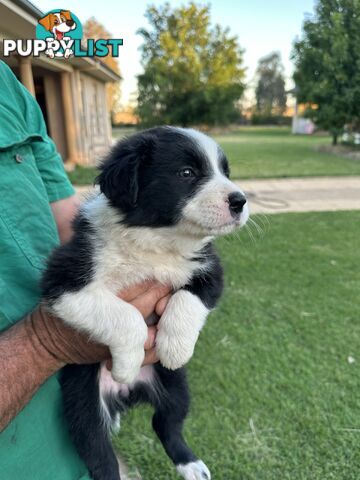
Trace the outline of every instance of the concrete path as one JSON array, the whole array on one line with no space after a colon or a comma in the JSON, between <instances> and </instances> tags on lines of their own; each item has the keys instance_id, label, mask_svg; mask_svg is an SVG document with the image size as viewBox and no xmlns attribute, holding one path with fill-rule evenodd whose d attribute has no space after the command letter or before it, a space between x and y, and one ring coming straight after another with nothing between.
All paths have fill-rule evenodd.
<instances>
[{"instance_id":1,"label":"concrete path","mask_svg":"<svg viewBox=\"0 0 360 480\"><path fill-rule=\"evenodd\" d=\"M272 214L288 212L328 211L349 210L360 210L360 176L355 176L351 177L318 177L273 179L245 180L237 182L242 189L248 195L251 213L261 213ZM82 194L88 191L90 187L78 187L77 191Z\"/></svg>"},{"instance_id":2,"label":"concrete path","mask_svg":"<svg viewBox=\"0 0 360 480\"><path fill-rule=\"evenodd\" d=\"M261 213L272 214L288 212L328 211L351 210L360 210L360 176L354 177L321 177L247 180L236 182L248 196L251 213Z\"/></svg>"}]
</instances>

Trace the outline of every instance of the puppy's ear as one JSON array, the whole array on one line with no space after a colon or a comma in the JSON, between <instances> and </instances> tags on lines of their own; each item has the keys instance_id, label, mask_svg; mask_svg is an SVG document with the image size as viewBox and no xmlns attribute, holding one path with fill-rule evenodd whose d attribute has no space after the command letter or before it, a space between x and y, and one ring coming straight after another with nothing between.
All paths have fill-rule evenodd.
<instances>
[{"instance_id":1,"label":"puppy's ear","mask_svg":"<svg viewBox=\"0 0 360 480\"><path fill-rule=\"evenodd\" d=\"M38 23L43 26L46 30L50 31L51 29L52 22L53 18L52 19L53 14L51 13L38 20Z\"/></svg>"},{"instance_id":2,"label":"puppy's ear","mask_svg":"<svg viewBox=\"0 0 360 480\"><path fill-rule=\"evenodd\" d=\"M126 139L118 143L112 150L100 167L100 175L96 178L95 182L99 184L101 192L110 200L113 205L120 208L125 211L131 210L137 203L139 187L139 170L143 162L150 157L154 140L152 136L140 134L132 138Z\"/></svg>"},{"instance_id":3,"label":"puppy's ear","mask_svg":"<svg viewBox=\"0 0 360 480\"><path fill-rule=\"evenodd\" d=\"M68 10L61 10L60 13L62 15L67 19L65 20L72 20L71 16L71 12Z\"/></svg>"}]
</instances>

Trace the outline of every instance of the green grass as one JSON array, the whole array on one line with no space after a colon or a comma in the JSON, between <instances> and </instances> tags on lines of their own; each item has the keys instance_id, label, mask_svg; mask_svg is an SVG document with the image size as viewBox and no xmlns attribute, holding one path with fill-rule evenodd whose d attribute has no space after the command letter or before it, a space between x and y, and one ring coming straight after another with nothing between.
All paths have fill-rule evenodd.
<instances>
[{"instance_id":1,"label":"green grass","mask_svg":"<svg viewBox=\"0 0 360 480\"><path fill-rule=\"evenodd\" d=\"M319 146L330 143L329 135L299 136L292 135L289 128L263 127L244 127L237 132L214 137L220 143L229 159L233 178L254 178L314 176L360 175L360 161L353 160L328 153L320 152L316 150Z\"/></svg>"},{"instance_id":2,"label":"green grass","mask_svg":"<svg viewBox=\"0 0 360 480\"><path fill-rule=\"evenodd\" d=\"M227 273L225 295L218 309L213 313L200 337L195 354L189 366L189 380L193 397L192 409L186 424L185 436L198 455L207 463L215 480L354 480L360 478L360 396L359 389L360 287L359 212L286 214L270 217L266 234L253 243L245 230L237 237L225 238L217 243ZM137 466L145 480L174 480L178 478L151 429L151 408L139 407L122 419L122 430L114 443L133 469ZM348 363L348 356L355 357L355 364Z\"/></svg>"},{"instance_id":3,"label":"green grass","mask_svg":"<svg viewBox=\"0 0 360 480\"><path fill-rule=\"evenodd\" d=\"M68 171L68 176L71 182L75 185L92 185L94 182L95 177L98 175L98 170L94 167L85 167L79 166L77 165L73 171L69 172Z\"/></svg>"},{"instance_id":4,"label":"green grass","mask_svg":"<svg viewBox=\"0 0 360 480\"><path fill-rule=\"evenodd\" d=\"M235 132L214 137L222 146L230 161L233 178L260 178L306 176L315 176L360 175L360 161L353 160L327 153L316 151L317 147L330 143L330 137L326 135L304 136L293 136L288 128L274 127L244 127ZM77 185L92 184L97 171L93 168L76 167L74 171L69 174L70 180ZM114 129L114 138L118 139L131 134L135 131L132 127L127 129Z\"/></svg>"}]
</instances>

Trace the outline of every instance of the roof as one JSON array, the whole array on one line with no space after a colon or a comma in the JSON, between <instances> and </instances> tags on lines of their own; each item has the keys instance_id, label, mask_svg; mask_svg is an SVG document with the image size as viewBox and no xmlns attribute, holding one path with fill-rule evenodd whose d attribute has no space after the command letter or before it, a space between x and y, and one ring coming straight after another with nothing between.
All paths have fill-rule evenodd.
<instances>
[{"instance_id":1,"label":"roof","mask_svg":"<svg viewBox=\"0 0 360 480\"><path fill-rule=\"evenodd\" d=\"M0 29L13 30L8 33L15 35L19 34L19 38L34 38L35 34L35 27L39 19L45 14L31 2L27 0L0 0ZM48 59L45 55L33 60L33 64L39 64L53 70L68 70L68 66L71 65L76 69L84 72L104 82L113 82L120 81L122 77L97 58L86 57L72 58L68 59L66 63L61 61Z\"/></svg>"},{"instance_id":2,"label":"roof","mask_svg":"<svg viewBox=\"0 0 360 480\"><path fill-rule=\"evenodd\" d=\"M43 12L38 8L31 2L27 0L12 0L12 4L13 3L24 9L27 13L34 15L37 19L43 16Z\"/></svg>"}]
</instances>

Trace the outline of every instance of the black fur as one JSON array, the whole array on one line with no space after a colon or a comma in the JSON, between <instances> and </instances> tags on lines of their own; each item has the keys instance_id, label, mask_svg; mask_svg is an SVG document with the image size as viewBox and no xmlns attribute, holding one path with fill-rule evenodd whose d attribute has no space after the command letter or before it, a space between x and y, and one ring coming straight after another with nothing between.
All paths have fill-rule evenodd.
<instances>
[{"instance_id":1,"label":"black fur","mask_svg":"<svg viewBox=\"0 0 360 480\"><path fill-rule=\"evenodd\" d=\"M90 238L92 232L92 228L88 220L79 214L74 220L73 225L74 235L69 243L55 249L49 259L41 282L42 296L49 305L60 296L64 293L70 291L78 291L91 281L93 273L93 247Z\"/></svg>"},{"instance_id":2,"label":"black fur","mask_svg":"<svg viewBox=\"0 0 360 480\"><path fill-rule=\"evenodd\" d=\"M107 480L119 480L119 469L117 460L111 445L109 430L106 427L100 414L100 401L98 384L99 364L92 365L69 365L64 368L62 372L61 381L63 392L65 417L68 424L70 435L80 456L84 461L88 469L91 476L96 480L100 479Z\"/></svg>"},{"instance_id":3,"label":"black fur","mask_svg":"<svg viewBox=\"0 0 360 480\"><path fill-rule=\"evenodd\" d=\"M184 201L194 195L202 183L207 181L211 173L203 152L197 148L195 143L185 135L167 127L157 127L121 141L113 149L100 168L101 172L97 179L101 190L110 200L112 205L118 208L125 214L124 223L130 226L139 226L160 227L173 225L178 221ZM187 166L195 170L196 176L182 179L179 175L181 170Z\"/></svg>"},{"instance_id":4,"label":"black fur","mask_svg":"<svg viewBox=\"0 0 360 480\"><path fill-rule=\"evenodd\" d=\"M184 288L199 297L208 309L213 309L221 295L223 290L223 271L220 260L211 244L208 244L201 253L204 256L197 259L209 265L211 265L205 270L197 273Z\"/></svg>"},{"instance_id":5,"label":"black fur","mask_svg":"<svg viewBox=\"0 0 360 480\"><path fill-rule=\"evenodd\" d=\"M97 375L99 370L98 365L85 365L83 366L68 366L63 369L61 381L65 403L65 415L69 428L70 434L79 454L87 466L90 474L94 480L120 480L118 464L111 445L109 430L105 428L100 415ZM183 423L189 410L190 398L186 377L185 368L174 371L167 370L159 364L155 364L155 369L157 380L158 395L154 394L145 384L138 383L128 397L121 397L109 399L109 404L113 412L128 409L143 403L150 403L154 408L152 425L166 452L175 465L188 463L196 460L196 456L187 445L182 434Z\"/></svg>"}]
</instances>

